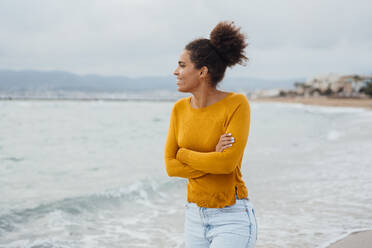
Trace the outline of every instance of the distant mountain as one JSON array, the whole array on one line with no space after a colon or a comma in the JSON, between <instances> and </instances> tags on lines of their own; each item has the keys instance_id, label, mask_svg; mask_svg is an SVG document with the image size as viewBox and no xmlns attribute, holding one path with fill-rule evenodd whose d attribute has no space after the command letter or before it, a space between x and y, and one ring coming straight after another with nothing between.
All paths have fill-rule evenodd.
<instances>
[{"instance_id":1,"label":"distant mountain","mask_svg":"<svg viewBox=\"0 0 372 248\"><path fill-rule=\"evenodd\" d=\"M91 74L87 75L80 75L62 71L20 71L0 70L0 90L7 91L18 91L41 90L47 90L51 91L55 90L76 91L99 91L110 92L112 91L139 90L164 89L171 88L173 81L171 77L154 77L132 78L121 76L103 76Z\"/></svg>"},{"instance_id":2,"label":"distant mountain","mask_svg":"<svg viewBox=\"0 0 372 248\"><path fill-rule=\"evenodd\" d=\"M0 70L0 96L12 95L16 95L28 93L43 92L71 92L98 93L142 92L161 91L176 91L176 81L174 76L156 77L147 77L131 78L123 76L102 76L93 74L85 75L80 75L68 72L60 71L42 71L26 70L20 71L4 70ZM249 90L277 88L288 89L293 88L294 81L304 80L303 79L283 80L272 80L256 78L226 78L221 84L221 89L232 90Z\"/></svg>"}]
</instances>

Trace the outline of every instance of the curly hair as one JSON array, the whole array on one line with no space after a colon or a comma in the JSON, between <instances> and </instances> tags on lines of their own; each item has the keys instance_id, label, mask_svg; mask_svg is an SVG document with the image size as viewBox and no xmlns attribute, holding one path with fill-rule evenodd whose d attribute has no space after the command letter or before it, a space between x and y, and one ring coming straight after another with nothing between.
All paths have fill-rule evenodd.
<instances>
[{"instance_id":1,"label":"curly hair","mask_svg":"<svg viewBox=\"0 0 372 248\"><path fill-rule=\"evenodd\" d=\"M245 41L245 35L240 32L240 28L235 26L233 22L224 21L217 24L210 34L210 39L201 38L193 40L185 46L185 49L190 52L190 59L194 64L195 68L199 69L206 65L210 76L210 82L212 86L216 86L223 78L227 67L231 67L236 64L246 65L243 63L249 60L244 54L244 50L248 45Z\"/></svg>"}]
</instances>

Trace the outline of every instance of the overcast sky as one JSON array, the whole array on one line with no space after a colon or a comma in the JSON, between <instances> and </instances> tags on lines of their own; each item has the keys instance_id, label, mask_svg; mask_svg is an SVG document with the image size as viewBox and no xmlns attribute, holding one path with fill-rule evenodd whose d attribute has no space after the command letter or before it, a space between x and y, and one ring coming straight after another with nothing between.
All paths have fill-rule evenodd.
<instances>
[{"instance_id":1,"label":"overcast sky","mask_svg":"<svg viewBox=\"0 0 372 248\"><path fill-rule=\"evenodd\" d=\"M233 76L240 76L270 78L282 78L305 77L329 73L348 74L353 73L372 74L372 0L366 0L243 0L239 1L197 0L180 1L174 0L6 0L0 0L0 69L64 70L81 74L122 75L134 77L143 76L164 76L171 75L176 66L179 56L187 42L199 37L208 37L211 30L220 20L230 20L242 27L242 31L247 35L249 45L246 52L250 60L246 67L236 66L227 73Z\"/></svg>"}]
</instances>

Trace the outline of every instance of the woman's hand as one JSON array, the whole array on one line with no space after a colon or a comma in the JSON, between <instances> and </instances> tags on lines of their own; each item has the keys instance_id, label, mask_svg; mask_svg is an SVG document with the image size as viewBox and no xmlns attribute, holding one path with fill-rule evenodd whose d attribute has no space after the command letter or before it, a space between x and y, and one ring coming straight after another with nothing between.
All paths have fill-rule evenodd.
<instances>
[{"instance_id":1,"label":"woman's hand","mask_svg":"<svg viewBox=\"0 0 372 248\"><path fill-rule=\"evenodd\" d=\"M220 139L217 145L216 146L216 152L220 152L224 151L224 149L231 147L234 142L234 138L231 133L227 133L229 134L224 134L220 136Z\"/></svg>"}]
</instances>

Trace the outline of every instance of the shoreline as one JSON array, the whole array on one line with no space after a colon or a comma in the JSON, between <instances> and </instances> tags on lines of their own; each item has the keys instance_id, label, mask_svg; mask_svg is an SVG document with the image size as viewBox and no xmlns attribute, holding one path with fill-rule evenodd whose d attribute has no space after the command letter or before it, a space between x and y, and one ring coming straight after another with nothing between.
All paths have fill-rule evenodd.
<instances>
[{"instance_id":1,"label":"shoreline","mask_svg":"<svg viewBox=\"0 0 372 248\"><path fill-rule=\"evenodd\" d=\"M371 243L372 243L372 230L359 230L361 231L356 231L349 233L344 236L342 236L338 239L337 240L332 242L325 246L325 248L347 248L351 247L356 248L369 248Z\"/></svg>"},{"instance_id":2,"label":"shoreline","mask_svg":"<svg viewBox=\"0 0 372 248\"><path fill-rule=\"evenodd\" d=\"M372 98L342 98L326 97L322 96L318 97L300 97L270 97L248 98L249 101L254 102L273 102L302 104L309 105L321 106L336 107L342 107L363 108L368 110L372 110ZM0 102L3 101L84 101L104 101L113 102L136 101L145 101L170 102L174 102L179 98L159 98L147 97L140 98L136 97L118 98L99 97L83 98L62 97L58 98L50 97L0 97Z\"/></svg>"},{"instance_id":3,"label":"shoreline","mask_svg":"<svg viewBox=\"0 0 372 248\"><path fill-rule=\"evenodd\" d=\"M268 98L263 98L249 99L253 102L270 102L293 103L298 103L308 105L324 106L333 107L343 107L364 108L372 111L372 98L364 98L360 99L354 98L339 98L317 97L307 97L309 98L303 97L266 97Z\"/></svg>"}]
</instances>

